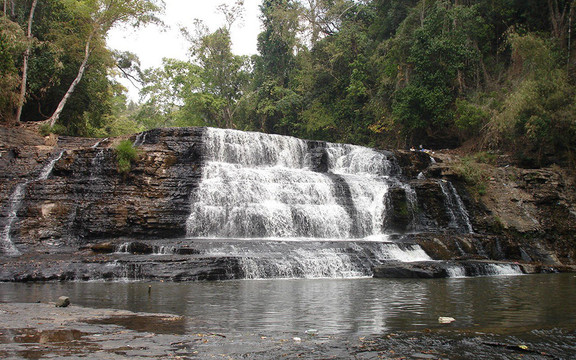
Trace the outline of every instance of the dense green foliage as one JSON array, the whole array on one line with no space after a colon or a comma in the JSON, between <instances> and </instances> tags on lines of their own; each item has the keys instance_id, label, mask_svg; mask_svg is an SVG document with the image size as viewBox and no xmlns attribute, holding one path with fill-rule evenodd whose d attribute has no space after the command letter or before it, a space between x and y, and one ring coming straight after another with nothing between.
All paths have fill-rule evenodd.
<instances>
[{"instance_id":1,"label":"dense green foliage","mask_svg":"<svg viewBox=\"0 0 576 360\"><path fill-rule=\"evenodd\" d=\"M117 97L121 97L124 89L112 79L113 72L121 65L110 50L106 48L105 38L109 30L116 24L127 24L136 26L156 20L154 14L160 9L156 4L158 0L36 0L24 0L18 1L6 0L0 22L0 114L4 123L16 121L15 113L19 102L18 97L21 87L21 79L24 75L23 59L26 47L30 46L22 121L41 121L52 117L67 93L71 93L69 100L65 102L62 115L58 121L59 125L65 127L68 134L86 136L102 136L115 132L111 127L120 116L125 105L118 106ZM31 25L31 37L29 41L26 36L29 21ZM35 12L31 11L33 3L37 4ZM72 88L76 78L79 82Z\"/></svg>"},{"instance_id":2,"label":"dense green foliage","mask_svg":"<svg viewBox=\"0 0 576 360\"><path fill-rule=\"evenodd\" d=\"M264 0L260 6L263 29L258 38L258 54L249 59L232 53L230 35L232 25L241 14L242 2L219 8L227 23L212 33L197 22L194 37L186 30L190 43L190 60L166 59L162 67L139 72L144 83L142 105L127 105L120 86L110 80L110 69L117 65L124 73L137 68L137 60L128 54L111 54L105 47L104 36L97 39L88 70L60 122L72 134L105 136L163 126L204 125L270 132L309 138L387 147L408 147L422 145L428 148L456 147L468 141L479 149L503 150L514 153L529 167L553 162L575 166L576 156L576 109L575 42L572 37L576 0ZM71 10L72 0L39 1L33 31L35 38L30 68L30 82L23 120L40 120L52 110L76 72L81 59L86 31L84 18ZM0 64L2 93L0 113L4 118L14 102L13 94L17 87L19 56L25 47L24 18L32 0L17 4L18 16L5 15L0 32Z\"/></svg>"}]
</instances>

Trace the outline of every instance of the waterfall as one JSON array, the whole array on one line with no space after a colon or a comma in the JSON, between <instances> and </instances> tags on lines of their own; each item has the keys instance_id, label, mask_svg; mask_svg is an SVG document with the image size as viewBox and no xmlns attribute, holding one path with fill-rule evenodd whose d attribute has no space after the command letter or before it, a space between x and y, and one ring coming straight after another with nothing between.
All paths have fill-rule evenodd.
<instances>
[{"instance_id":1,"label":"waterfall","mask_svg":"<svg viewBox=\"0 0 576 360\"><path fill-rule=\"evenodd\" d=\"M22 201L24 196L25 189L28 184L28 181L17 185L14 191L11 195L8 202L9 206L9 213L6 224L0 236L2 249L4 253L9 256L17 256L21 254L11 239L10 232L13 224L17 217L17 213L21 206Z\"/></svg>"},{"instance_id":2,"label":"waterfall","mask_svg":"<svg viewBox=\"0 0 576 360\"><path fill-rule=\"evenodd\" d=\"M446 208L451 219L450 226L451 227L470 233L474 233L473 228L467 211L462 200L453 185L448 181L441 180L439 183L445 198Z\"/></svg>"},{"instance_id":3,"label":"waterfall","mask_svg":"<svg viewBox=\"0 0 576 360\"><path fill-rule=\"evenodd\" d=\"M211 256L229 256L239 258L245 278L282 278L363 277L372 275L372 266L388 261L430 261L430 257L416 244L393 244L384 230L387 213L387 196L391 186L402 186L406 191L411 211L416 208L416 193L396 176L400 171L393 157L384 152L353 145L316 143L285 136L209 128L204 133L204 158L202 178L191 198L191 209L186 225L188 237L211 245L203 252ZM324 164L318 167L319 156Z\"/></svg>"},{"instance_id":4,"label":"waterfall","mask_svg":"<svg viewBox=\"0 0 576 360\"><path fill-rule=\"evenodd\" d=\"M108 140L110 138L106 138L102 139L96 142L96 143L91 147L95 149L96 148L102 143Z\"/></svg>"},{"instance_id":5,"label":"waterfall","mask_svg":"<svg viewBox=\"0 0 576 360\"><path fill-rule=\"evenodd\" d=\"M521 267L516 264L494 263L482 263L469 263L460 265L458 264L448 264L446 268L449 277L454 278L460 278L470 276L515 276L523 274Z\"/></svg>"},{"instance_id":6,"label":"waterfall","mask_svg":"<svg viewBox=\"0 0 576 360\"><path fill-rule=\"evenodd\" d=\"M0 235L0 246L5 254L11 256L17 256L21 254L13 242L10 233L14 222L17 218L17 213L21 207L25 195L25 191L29 183L48 179L57 161L60 160L65 150L62 150L42 168L37 179L33 180L27 180L17 185L10 197L8 203L8 216L4 227Z\"/></svg>"},{"instance_id":7,"label":"waterfall","mask_svg":"<svg viewBox=\"0 0 576 360\"><path fill-rule=\"evenodd\" d=\"M224 256L238 258L245 278L253 279L276 278L355 278L372 276L372 267L388 261L400 261L404 262L427 261L432 259L417 245L380 242L346 241L294 241L290 242L280 241L265 241L253 242L247 241L225 242L211 242L209 247L200 251L203 255L214 256Z\"/></svg>"},{"instance_id":8,"label":"waterfall","mask_svg":"<svg viewBox=\"0 0 576 360\"><path fill-rule=\"evenodd\" d=\"M208 128L205 135L205 161L202 181L192 198L191 213L187 222L187 233L189 237L264 239L363 239L386 240L383 228L386 207L385 197L389 188L389 178L394 165L384 154L364 147L349 145L328 144L326 149L328 156L328 173L312 171L307 142L291 137Z\"/></svg>"},{"instance_id":9,"label":"waterfall","mask_svg":"<svg viewBox=\"0 0 576 360\"><path fill-rule=\"evenodd\" d=\"M491 276L501 276L518 275L522 275L523 273L519 266L514 264L490 264L486 269L486 275Z\"/></svg>"},{"instance_id":10,"label":"waterfall","mask_svg":"<svg viewBox=\"0 0 576 360\"><path fill-rule=\"evenodd\" d=\"M55 158L49 161L47 165L43 168L37 180L44 180L48 179L48 178L52 172L55 165L58 160L60 160L65 150L63 150L59 152L59 153Z\"/></svg>"},{"instance_id":11,"label":"waterfall","mask_svg":"<svg viewBox=\"0 0 576 360\"><path fill-rule=\"evenodd\" d=\"M92 181L96 180L98 177L102 175L102 166L104 162L105 158L104 150L102 148L94 157L91 162L90 179Z\"/></svg>"},{"instance_id":12,"label":"waterfall","mask_svg":"<svg viewBox=\"0 0 576 360\"><path fill-rule=\"evenodd\" d=\"M144 144L146 140L147 132L140 132L136 137L133 146L135 147L144 145Z\"/></svg>"}]
</instances>

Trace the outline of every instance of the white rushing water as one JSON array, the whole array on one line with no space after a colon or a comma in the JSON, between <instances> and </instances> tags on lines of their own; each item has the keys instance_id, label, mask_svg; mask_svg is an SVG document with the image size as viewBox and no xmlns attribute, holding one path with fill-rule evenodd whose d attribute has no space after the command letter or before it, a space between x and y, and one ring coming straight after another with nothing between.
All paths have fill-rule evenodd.
<instances>
[{"instance_id":1,"label":"white rushing water","mask_svg":"<svg viewBox=\"0 0 576 360\"><path fill-rule=\"evenodd\" d=\"M25 183L18 184L9 199L9 212L5 227L0 234L0 238L1 240L0 244L2 247L3 253L9 256L17 256L21 254L13 242L11 238L10 232L13 224L17 217L17 213L21 206L22 201L26 187L28 184L28 182L23 182Z\"/></svg>"},{"instance_id":2,"label":"white rushing water","mask_svg":"<svg viewBox=\"0 0 576 360\"><path fill-rule=\"evenodd\" d=\"M218 257L227 256L238 258L245 278L252 279L281 278L355 278L372 276L372 266L388 261L412 262L417 261L428 261L432 259L417 245L380 242L344 242L340 241L332 242L302 241L298 243L278 241L264 241L256 242L238 241L234 243L226 242L216 242L203 251L205 255Z\"/></svg>"},{"instance_id":3,"label":"white rushing water","mask_svg":"<svg viewBox=\"0 0 576 360\"><path fill-rule=\"evenodd\" d=\"M484 263L478 263L469 266L470 273L467 273L466 268L461 265L449 265L446 269L450 278L463 278L469 276L515 276L524 274L520 266L515 264Z\"/></svg>"},{"instance_id":4,"label":"white rushing water","mask_svg":"<svg viewBox=\"0 0 576 360\"><path fill-rule=\"evenodd\" d=\"M60 160L65 150L61 150L55 158L50 160L47 165L43 168L37 180L44 180L48 179L48 178L52 172L57 161Z\"/></svg>"},{"instance_id":5,"label":"white rushing water","mask_svg":"<svg viewBox=\"0 0 576 360\"><path fill-rule=\"evenodd\" d=\"M473 228L467 211L462 200L453 185L453 184L447 181L441 180L439 183L445 198L446 204L446 208L451 218L451 222L450 226L454 228L459 229L463 228L469 233L473 233Z\"/></svg>"},{"instance_id":6,"label":"white rushing water","mask_svg":"<svg viewBox=\"0 0 576 360\"><path fill-rule=\"evenodd\" d=\"M390 185L387 179L392 165L385 155L372 149L350 145L327 144L328 174L312 171L307 142L291 137L208 128L206 135L206 161L202 180L192 202L192 210L187 223L187 232L190 237L226 238L339 239L362 238L380 236L384 241L383 226L386 209L385 198Z\"/></svg>"}]
</instances>

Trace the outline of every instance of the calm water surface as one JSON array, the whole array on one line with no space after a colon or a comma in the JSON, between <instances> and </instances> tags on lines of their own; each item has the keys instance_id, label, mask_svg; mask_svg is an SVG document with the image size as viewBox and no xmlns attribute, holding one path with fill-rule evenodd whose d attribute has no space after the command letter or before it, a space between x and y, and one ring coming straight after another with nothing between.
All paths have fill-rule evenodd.
<instances>
[{"instance_id":1,"label":"calm water surface","mask_svg":"<svg viewBox=\"0 0 576 360\"><path fill-rule=\"evenodd\" d=\"M576 275L571 274L426 280L351 279L339 280L271 280L181 283L115 282L93 282L21 284L0 283L0 302L18 302L53 301L62 295L69 296L74 304L99 308L115 308L141 312L158 312L185 315L190 318L189 326L194 329L216 331L246 331L258 333L286 332L295 334L313 328L324 334L367 334L448 326L438 324L438 316L452 316L458 320L449 326L453 328L508 333L533 329L574 329L576 325ZM148 295L149 284L153 288Z\"/></svg>"}]
</instances>

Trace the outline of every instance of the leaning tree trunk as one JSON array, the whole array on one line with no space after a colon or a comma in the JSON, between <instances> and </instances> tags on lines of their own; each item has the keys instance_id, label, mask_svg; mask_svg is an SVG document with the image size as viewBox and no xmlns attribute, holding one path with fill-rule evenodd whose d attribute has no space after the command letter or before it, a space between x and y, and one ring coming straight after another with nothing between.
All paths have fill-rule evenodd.
<instances>
[{"instance_id":1,"label":"leaning tree trunk","mask_svg":"<svg viewBox=\"0 0 576 360\"><path fill-rule=\"evenodd\" d=\"M50 126L54 126L55 123L59 118L67 102L74 91L76 87L81 80L86 69L88 60L91 52L91 42L94 35L94 30L90 35L86 43L85 50L84 58L79 68L78 73L76 77L72 83L53 114L49 119Z\"/></svg>"},{"instance_id":2,"label":"leaning tree trunk","mask_svg":"<svg viewBox=\"0 0 576 360\"><path fill-rule=\"evenodd\" d=\"M32 25L35 9L37 4L37 0L34 0L32 4L28 21L27 36L27 46L23 57L22 76L19 99L18 100L18 106L16 116L16 121L20 123L22 111L25 101L26 92L27 88L27 82L28 62L30 55L31 50L32 34Z\"/></svg>"}]
</instances>

